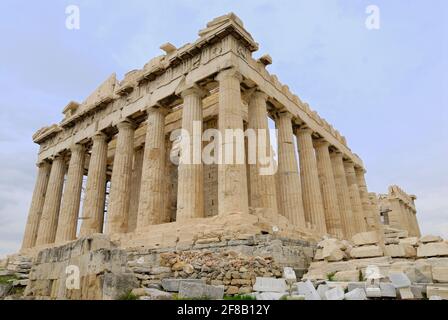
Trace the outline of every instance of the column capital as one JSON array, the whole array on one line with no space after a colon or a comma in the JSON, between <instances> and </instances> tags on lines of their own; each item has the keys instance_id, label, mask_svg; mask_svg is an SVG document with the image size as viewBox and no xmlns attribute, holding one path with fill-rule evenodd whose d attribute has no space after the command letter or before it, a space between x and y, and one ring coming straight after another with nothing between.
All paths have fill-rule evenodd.
<instances>
[{"instance_id":1,"label":"column capital","mask_svg":"<svg viewBox=\"0 0 448 320\"><path fill-rule=\"evenodd\" d=\"M313 144L315 148L326 148L324 147L328 148L330 145L330 143L326 140L322 138L318 138L320 139L315 139L313 140Z\"/></svg>"},{"instance_id":2,"label":"column capital","mask_svg":"<svg viewBox=\"0 0 448 320\"><path fill-rule=\"evenodd\" d=\"M81 152L85 150L85 146L81 144L75 143L77 144L73 144L70 148L70 150L73 154L73 152Z\"/></svg>"},{"instance_id":3,"label":"column capital","mask_svg":"<svg viewBox=\"0 0 448 320\"><path fill-rule=\"evenodd\" d=\"M244 96L244 98L248 101L252 100L253 99L261 99L265 101L265 102L268 100L269 96L264 92L257 87L255 87L245 91Z\"/></svg>"},{"instance_id":4,"label":"column capital","mask_svg":"<svg viewBox=\"0 0 448 320\"><path fill-rule=\"evenodd\" d=\"M184 89L180 94L183 99L186 97L190 95L196 95L200 97L198 98L203 98L207 96L210 93L205 89L196 84L194 84Z\"/></svg>"},{"instance_id":5,"label":"column capital","mask_svg":"<svg viewBox=\"0 0 448 320\"><path fill-rule=\"evenodd\" d=\"M36 165L39 169L40 168L44 166L50 165L51 164L50 160L51 161L50 159L44 159L36 163Z\"/></svg>"},{"instance_id":6,"label":"column capital","mask_svg":"<svg viewBox=\"0 0 448 320\"><path fill-rule=\"evenodd\" d=\"M157 105L148 106L146 110L146 111L148 115L152 113L159 113L165 116L169 113L169 109L164 106L160 104L155 104Z\"/></svg>"},{"instance_id":7,"label":"column capital","mask_svg":"<svg viewBox=\"0 0 448 320\"><path fill-rule=\"evenodd\" d=\"M119 130L124 129L133 129L135 128L135 124L132 120L125 118L127 119L122 119L121 121L116 124L118 125L116 125Z\"/></svg>"},{"instance_id":8,"label":"column capital","mask_svg":"<svg viewBox=\"0 0 448 320\"><path fill-rule=\"evenodd\" d=\"M221 70L215 78L218 82L228 78L236 78L240 83L243 79L242 74L235 68L231 68L229 69Z\"/></svg>"},{"instance_id":9,"label":"column capital","mask_svg":"<svg viewBox=\"0 0 448 320\"><path fill-rule=\"evenodd\" d=\"M278 118L287 118L291 120L292 120L294 116L292 113L285 111L287 112L279 112L277 115Z\"/></svg>"},{"instance_id":10,"label":"column capital","mask_svg":"<svg viewBox=\"0 0 448 320\"><path fill-rule=\"evenodd\" d=\"M100 131L96 133L92 136L92 141L102 141L106 140L108 136L103 132Z\"/></svg>"},{"instance_id":11,"label":"column capital","mask_svg":"<svg viewBox=\"0 0 448 320\"><path fill-rule=\"evenodd\" d=\"M361 174L366 174L366 172L367 172L365 168L357 166L355 166L355 171L358 172L363 173Z\"/></svg>"},{"instance_id":12,"label":"column capital","mask_svg":"<svg viewBox=\"0 0 448 320\"><path fill-rule=\"evenodd\" d=\"M296 133L303 134L308 134L312 135L312 134L314 131L312 129L305 125L303 125L301 126L296 129Z\"/></svg>"}]
</instances>

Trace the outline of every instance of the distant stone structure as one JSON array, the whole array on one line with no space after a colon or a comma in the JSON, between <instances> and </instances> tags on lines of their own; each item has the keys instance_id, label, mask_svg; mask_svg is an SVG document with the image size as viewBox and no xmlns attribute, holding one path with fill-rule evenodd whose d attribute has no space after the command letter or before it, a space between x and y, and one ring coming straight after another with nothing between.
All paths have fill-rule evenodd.
<instances>
[{"instance_id":1,"label":"distant stone structure","mask_svg":"<svg viewBox=\"0 0 448 320\"><path fill-rule=\"evenodd\" d=\"M408 231L409 236L421 237L421 234L416 215L416 209L414 201L416 200L416 195L410 195L403 191L400 187L394 185L389 187L388 194L379 194L379 206L383 224L395 228Z\"/></svg>"},{"instance_id":2,"label":"distant stone structure","mask_svg":"<svg viewBox=\"0 0 448 320\"><path fill-rule=\"evenodd\" d=\"M174 247L180 249L198 242L220 242L252 234L273 233L286 237L315 240L327 235L348 239L357 233L377 229L381 224L376 197L367 191L363 161L348 147L344 137L265 68L273 61L268 54L254 60L252 53L258 50L258 45L244 28L241 20L232 13L214 19L201 31L196 41L177 48L168 43L161 46L165 54L150 60L142 69L131 71L119 82L114 73L82 103L70 102L63 110L64 118L61 122L38 130L32 139L40 146L37 165L38 174L23 240L22 252L36 251L97 233L106 233L123 247ZM202 130L213 128L222 133L227 129L268 129L268 118L274 119L278 133L278 172L274 175L259 174L260 163L226 164L173 164L169 159L176 142L170 139L171 132L181 128L192 134L193 120L202 123ZM393 187L390 202L393 208L388 215L391 226L417 229L413 199Z\"/></svg>"}]
</instances>

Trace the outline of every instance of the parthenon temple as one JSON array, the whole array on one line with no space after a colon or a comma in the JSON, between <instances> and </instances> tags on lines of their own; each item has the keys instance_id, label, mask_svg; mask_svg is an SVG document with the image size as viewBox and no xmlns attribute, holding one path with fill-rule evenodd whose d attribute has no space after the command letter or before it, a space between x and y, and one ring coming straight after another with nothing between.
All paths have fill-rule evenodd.
<instances>
[{"instance_id":1,"label":"parthenon temple","mask_svg":"<svg viewBox=\"0 0 448 320\"><path fill-rule=\"evenodd\" d=\"M152 59L141 69L128 72L120 82L113 73L82 103L71 101L64 109L62 122L39 129L32 138L40 146L37 164L38 172L22 246L22 252L57 245L97 233L105 233L125 247L146 246L168 247L193 241L199 233L216 233L218 237L237 238L240 234L275 233L292 238L318 239L326 235L346 240L358 232L377 230L385 225L407 230L416 236L420 235L414 202L416 196L409 196L396 186L390 187L388 195L379 197L367 189L364 162L350 149L344 136L266 69L273 61L267 54L254 58L258 45L237 16L231 13L212 20L200 31L198 40L177 48L168 42L160 47L164 54ZM200 130L213 129L223 134L225 130L268 130L272 120L277 130L276 174L260 175L261 162L249 163L246 155L243 163L174 163L171 159L178 140L171 138L175 130L182 129L194 135L193 122L202 124ZM246 154L250 144L246 143Z\"/></svg>"}]
</instances>

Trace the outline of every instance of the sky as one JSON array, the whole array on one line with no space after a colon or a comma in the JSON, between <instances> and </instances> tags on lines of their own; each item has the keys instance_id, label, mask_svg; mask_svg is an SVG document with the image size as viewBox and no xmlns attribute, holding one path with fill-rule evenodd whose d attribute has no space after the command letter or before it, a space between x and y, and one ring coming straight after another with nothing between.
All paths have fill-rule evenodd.
<instances>
[{"instance_id":1,"label":"sky","mask_svg":"<svg viewBox=\"0 0 448 320\"><path fill-rule=\"evenodd\" d=\"M20 247L36 175L37 147L30 138L37 129L62 120L62 110L70 100L82 101L114 71L120 80L126 72L143 66L151 58L161 54L160 45L169 41L178 47L197 38L197 32L215 17L231 12L236 13L261 47L254 57L270 54L274 62L268 69L346 137L350 148L362 158L366 168L369 191L386 194L388 185L397 184L409 193L417 195L416 205L422 233L441 235L448 239L448 110L448 2L444 0L363 0L215 1L211 0L159 1L138 0L116 1L49 1L1 0L0 8L0 139L0 256L17 251ZM78 6L80 14L80 29L71 30L66 27L66 8L70 5ZM380 12L379 29L370 30L365 26L367 5L376 5Z\"/></svg>"}]
</instances>

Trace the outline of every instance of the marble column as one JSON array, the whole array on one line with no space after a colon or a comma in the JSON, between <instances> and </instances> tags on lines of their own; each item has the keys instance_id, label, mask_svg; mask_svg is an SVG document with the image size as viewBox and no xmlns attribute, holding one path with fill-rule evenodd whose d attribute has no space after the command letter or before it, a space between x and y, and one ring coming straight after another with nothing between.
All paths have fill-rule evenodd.
<instances>
[{"instance_id":1,"label":"marble column","mask_svg":"<svg viewBox=\"0 0 448 320\"><path fill-rule=\"evenodd\" d=\"M284 113L280 113L276 119L276 126L278 130L278 169L277 173L279 182L278 187L279 194L278 196L280 213L286 217L294 225L304 228L306 227L300 179L297 160L293 138L292 121L292 115L286 112Z\"/></svg>"},{"instance_id":2,"label":"marble column","mask_svg":"<svg viewBox=\"0 0 448 320\"><path fill-rule=\"evenodd\" d=\"M144 148L139 147L134 153L134 157L132 174L131 183L130 202L128 222L128 232L132 232L135 231L137 224L138 207L140 192L142 171L144 151Z\"/></svg>"},{"instance_id":3,"label":"marble column","mask_svg":"<svg viewBox=\"0 0 448 320\"><path fill-rule=\"evenodd\" d=\"M54 243L57 229L60 208L66 170L66 166L65 159L58 154L53 161L51 168L45 200L39 225L39 229L36 242L36 245L50 244Z\"/></svg>"},{"instance_id":4,"label":"marble column","mask_svg":"<svg viewBox=\"0 0 448 320\"><path fill-rule=\"evenodd\" d=\"M415 236L420 237L421 237L421 233L417 218L416 213L415 211L412 211L412 218L414 223L415 231Z\"/></svg>"},{"instance_id":5,"label":"marble column","mask_svg":"<svg viewBox=\"0 0 448 320\"><path fill-rule=\"evenodd\" d=\"M312 130L306 127L300 128L296 131L300 168L300 177L302 185L303 207L304 205L305 216L306 220L316 227L318 231L323 234L327 233L323 203L319 182L319 181L316 157L313 145Z\"/></svg>"},{"instance_id":6,"label":"marble column","mask_svg":"<svg viewBox=\"0 0 448 320\"><path fill-rule=\"evenodd\" d=\"M128 217L129 213L132 170L134 151L134 134L135 128L133 123L127 120L117 123L118 132L114 159L112 173L110 189L110 198L108 211L107 228L107 233L111 234L128 232Z\"/></svg>"},{"instance_id":7,"label":"marble column","mask_svg":"<svg viewBox=\"0 0 448 320\"><path fill-rule=\"evenodd\" d=\"M405 229L406 227L406 222L403 217L402 210L401 200L397 198L390 198L389 201L391 208L390 206L391 211L388 214L389 219L389 223L391 227L401 229Z\"/></svg>"},{"instance_id":8,"label":"marble column","mask_svg":"<svg viewBox=\"0 0 448 320\"><path fill-rule=\"evenodd\" d=\"M356 228L356 233L364 232L367 231L364 213L360 196L360 193L358 185L355 171L354 164L351 160L346 160L348 161L344 161L344 168L346 173L346 177L349 190L350 197L354 221L353 222Z\"/></svg>"},{"instance_id":9,"label":"marble column","mask_svg":"<svg viewBox=\"0 0 448 320\"><path fill-rule=\"evenodd\" d=\"M353 213L351 205L350 195L345 172L343 161L343 156L341 152L337 151L330 152L330 156L332 163L333 173L335 178L335 182L340 212L342 228L346 239L350 239L356 232L355 226L353 220L354 220Z\"/></svg>"},{"instance_id":10,"label":"marble column","mask_svg":"<svg viewBox=\"0 0 448 320\"><path fill-rule=\"evenodd\" d=\"M355 167L355 172L361 201L363 210L365 217L365 226L366 230L372 230L374 227L373 217L373 213L371 210L370 200L369 198L367 186L365 178L365 173L366 173L365 169L359 167Z\"/></svg>"},{"instance_id":11,"label":"marble column","mask_svg":"<svg viewBox=\"0 0 448 320\"><path fill-rule=\"evenodd\" d=\"M38 169L38 172L33 194L28 216L24 235L22 245L22 249L31 248L35 246L37 236L39 228L39 224L45 200L46 192L51 168L51 164L47 161L43 161L37 165Z\"/></svg>"},{"instance_id":12,"label":"marble column","mask_svg":"<svg viewBox=\"0 0 448 320\"><path fill-rule=\"evenodd\" d=\"M56 243L61 243L76 239L79 212L83 179L84 172L85 152L85 146L77 144L70 148L71 154L67 175L67 179L64 190L61 209L56 236Z\"/></svg>"},{"instance_id":13,"label":"marble column","mask_svg":"<svg viewBox=\"0 0 448 320\"><path fill-rule=\"evenodd\" d=\"M103 133L98 133L92 138L93 143L88 171L86 189L82 212L82 222L80 232L80 236L90 235L96 233L102 233L103 229L106 190L107 176L107 155L108 145L107 136Z\"/></svg>"},{"instance_id":14,"label":"marble column","mask_svg":"<svg viewBox=\"0 0 448 320\"><path fill-rule=\"evenodd\" d=\"M275 172L264 174L263 169L267 169L270 163L264 163L269 157L271 153L271 147L268 123L267 105L266 104L268 96L264 93L257 90L250 96L248 108L248 130L252 129L257 137L257 141L254 147L255 159L256 164L249 164L250 180L250 202L252 207L257 208L263 208L268 209L267 218L274 218L278 212L276 191L275 184ZM258 136L263 135L265 138L261 145Z\"/></svg>"},{"instance_id":15,"label":"marble column","mask_svg":"<svg viewBox=\"0 0 448 320\"><path fill-rule=\"evenodd\" d=\"M319 139L314 142L318 172L318 173L324 208L326 225L328 233L340 239L342 239L344 235L341 219L337 193L335 180L329 149L330 143L322 139Z\"/></svg>"},{"instance_id":16,"label":"marble column","mask_svg":"<svg viewBox=\"0 0 448 320\"><path fill-rule=\"evenodd\" d=\"M165 191L165 151L165 122L166 110L160 106L150 107L147 111L148 115L143 164L142 171L142 175L137 222L137 231L151 225L163 223L165 209L164 204L165 199L164 195Z\"/></svg>"},{"instance_id":17,"label":"marble column","mask_svg":"<svg viewBox=\"0 0 448 320\"><path fill-rule=\"evenodd\" d=\"M233 134L244 133L242 113L242 105L240 84L242 80L241 74L237 71L233 69L221 70L216 78L219 83L219 93L218 126L222 139L218 152L222 161L218 164L218 215L226 215L236 213L249 214L247 177L244 144L244 138L241 147L234 139L231 141L226 141L226 133L230 132L230 138ZM242 163L237 163L238 157L243 159ZM233 150L233 157L230 157L230 150Z\"/></svg>"},{"instance_id":18,"label":"marble column","mask_svg":"<svg viewBox=\"0 0 448 320\"><path fill-rule=\"evenodd\" d=\"M176 221L182 221L194 218L200 218L204 217L204 186L203 175L202 152L202 140L203 112L202 99L206 93L204 90L196 86L184 90L181 94L183 99L182 122L182 129L187 136L182 140L182 148L185 152L181 158L178 168L178 182L177 205Z\"/></svg>"}]
</instances>

